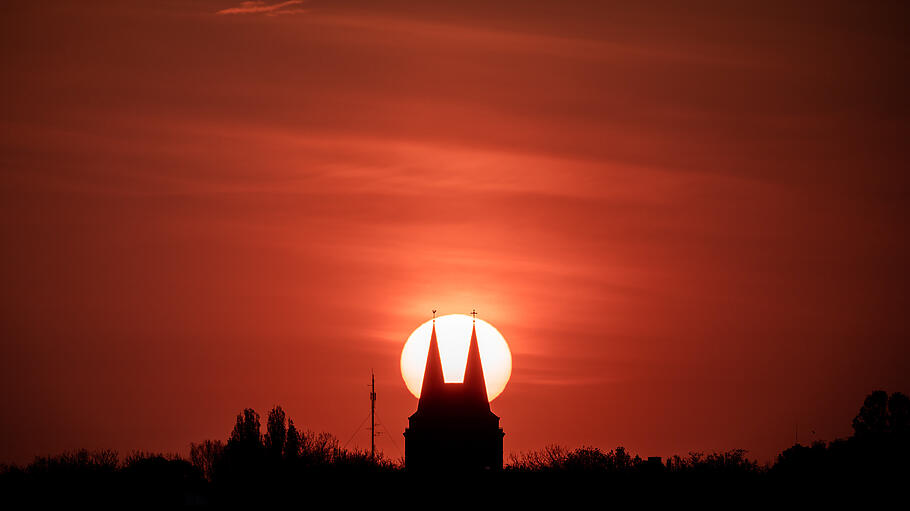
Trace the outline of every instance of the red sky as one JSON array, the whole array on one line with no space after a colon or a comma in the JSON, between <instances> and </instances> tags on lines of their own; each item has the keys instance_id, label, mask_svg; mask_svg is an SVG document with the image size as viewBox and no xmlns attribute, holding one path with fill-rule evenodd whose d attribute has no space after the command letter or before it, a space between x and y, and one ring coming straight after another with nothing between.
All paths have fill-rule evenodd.
<instances>
[{"instance_id":1,"label":"red sky","mask_svg":"<svg viewBox=\"0 0 910 511\"><path fill-rule=\"evenodd\" d=\"M399 353L406 337L437 308L442 313L477 311L505 335L513 352L513 380L493 405L504 426L506 455L551 444L626 447L645 456L746 447L762 463L793 442L797 424L803 440L844 437L864 396L874 389L909 392L907 230L910 47L904 2L667 3L453 2L304 1L267 4L206 0L137 2L13 2L0 7L0 283L0 462L28 462L33 456L79 447L187 452L190 441L227 437L239 410L281 404L299 426L348 438L369 410L368 375L376 370L384 453L398 458L407 417L417 406L398 374ZM369 446L369 434L359 433L351 445Z\"/></svg>"}]
</instances>

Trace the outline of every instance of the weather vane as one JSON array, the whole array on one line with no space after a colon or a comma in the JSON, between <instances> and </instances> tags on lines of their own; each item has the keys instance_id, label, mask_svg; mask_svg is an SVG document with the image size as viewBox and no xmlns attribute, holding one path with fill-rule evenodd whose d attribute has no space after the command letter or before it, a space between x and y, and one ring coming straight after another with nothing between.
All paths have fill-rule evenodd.
<instances>
[{"instance_id":1,"label":"weather vane","mask_svg":"<svg viewBox=\"0 0 910 511\"><path fill-rule=\"evenodd\" d=\"M434 309L432 310L433 316L433 320L435 323L435 315L437 311L438 310Z\"/></svg>"},{"instance_id":2,"label":"weather vane","mask_svg":"<svg viewBox=\"0 0 910 511\"><path fill-rule=\"evenodd\" d=\"M472 309L472 314L471 312L472 317L472 321L475 321L476 323L476 309Z\"/></svg>"}]
</instances>

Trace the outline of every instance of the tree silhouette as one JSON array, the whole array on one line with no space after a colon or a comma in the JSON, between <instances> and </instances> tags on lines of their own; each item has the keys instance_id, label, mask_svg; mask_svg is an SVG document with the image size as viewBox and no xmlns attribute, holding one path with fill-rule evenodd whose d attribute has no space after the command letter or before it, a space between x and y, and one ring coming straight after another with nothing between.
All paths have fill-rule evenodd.
<instances>
[{"instance_id":1,"label":"tree silhouette","mask_svg":"<svg viewBox=\"0 0 910 511\"><path fill-rule=\"evenodd\" d=\"M856 436L861 437L882 434L888 432L888 395L885 391L877 390L868 395L858 413L853 420L852 425Z\"/></svg>"},{"instance_id":2,"label":"tree silhouette","mask_svg":"<svg viewBox=\"0 0 910 511\"><path fill-rule=\"evenodd\" d=\"M242 413L237 415L236 422L230 438L228 442L228 447L232 449L242 448L249 450L254 450L262 446L260 430L260 415L251 408L245 408Z\"/></svg>"},{"instance_id":3,"label":"tree silhouette","mask_svg":"<svg viewBox=\"0 0 910 511\"><path fill-rule=\"evenodd\" d=\"M252 487L260 485L265 476L262 471L264 450L260 430L260 416L252 408L246 408L242 413L237 415L236 422L222 456L218 458L213 468L213 480L226 493L235 493L247 491Z\"/></svg>"},{"instance_id":4,"label":"tree silhouette","mask_svg":"<svg viewBox=\"0 0 910 511\"><path fill-rule=\"evenodd\" d=\"M285 458L289 460L296 460L300 457L301 447L301 436L294 424L293 420L289 419L288 424L287 435L285 445Z\"/></svg>"},{"instance_id":5,"label":"tree silhouette","mask_svg":"<svg viewBox=\"0 0 910 511\"><path fill-rule=\"evenodd\" d=\"M848 477L860 480L906 473L906 460L910 454L910 436L907 431L910 412L910 399L899 391L890 395L882 390L875 390L867 396L852 422L854 435L846 439L837 439L829 443L816 442L810 447L797 444L781 452L773 469L774 473L799 476L844 478Z\"/></svg>"},{"instance_id":6,"label":"tree silhouette","mask_svg":"<svg viewBox=\"0 0 910 511\"><path fill-rule=\"evenodd\" d=\"M871 393L866 397L862 406L853 421L853 427L855 436L860 438L877 437L890 434L901 435L906 435L910 427L910 398L898 391L889 396L884 390L878 390Z\"/></svg>"},{"instance_id":7,"label":"tree silhouette","mask_svg":"<svg viewBox=\"0 0 910 511\"><path fill-rule=\"evenodd\" d=\"M510 464L505 468L510 471L529 472L568 472L591 473L599 472L618 473L632 473L643 468L644 463L641 457L637 455L633 457L623 446L619 446L613 450L606 452L596 447L581 447L570 451L558 445L549 445L542 451L534 451L523 453L519 456L510 455Z\"/></svg>"},{"instance_id":8,"label":"tree silhouette","mask_svg":"<svg viewBox=\"0 0 910 511\"><path fill-rule=\"evenodd\" d=\"M188 497L200 495L207 483L201 471L192 463L175 454L168 455L146 452L134 452L126 458L119 472L120 477L118 481L119 490L128 495L143 495L144 502L159 505L181 505L188 501Z\"/></svg>"},{"instance_id":9,"label":"tree silhouette","mask_svg":"<svg viewBox=\"0 0 910 511\"><path fill-rule=\"evenodd\" d=\"M224 443L220 440L205 440L200 444L190 443L190 461L202 474L205 479L209 481L213 480L213 468L217 462L218 458L223 455L224 447Z\"/></svg>"},{"instance_id":10,"label":"tree silhouette","mask_svg":"<svg viewBox=\"0 0 910 511\"><path fill-rule=\"evenodd\" d=\"M896 392L891 395L888 403L889 417L889 427L892 433L902 436L910 435L910 398L900 392Z\"/></svg>"},{"instance_id":11,"label":"tree silhouette","mask_svg":"<svg viewBox=\"0 0 910 511\"><path fill-rule=\"evenodd\" d=\"M267 421L267 431L265 437L265 448L272 459L280 459L284 451L284 447L287 439L286 414L280 406L275 406L269 413Z\"/></svg>"}]
</instances>

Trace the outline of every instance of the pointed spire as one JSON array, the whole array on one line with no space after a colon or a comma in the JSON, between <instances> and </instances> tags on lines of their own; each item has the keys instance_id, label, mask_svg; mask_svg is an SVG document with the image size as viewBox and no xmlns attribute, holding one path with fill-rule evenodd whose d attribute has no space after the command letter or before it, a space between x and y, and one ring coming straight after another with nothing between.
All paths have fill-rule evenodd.
<instances>
[{"instance_id":1,"label":"pointed spire","mask_svg":"<svg viewBox=\"0 0 910 511\"><path fill-rule=\"evenodd\" d=\"M435 311L432 326L432 330L425 369L418 406L425 401L425 397L437 395L444 388L444 378L441 361L441 356L438 344L435 326Z\"/></svg>"},{"instance_id":2,"label":"pointed spire","mask_svg":"<svg viewBox=\"0 0 910 511\"><path fill-rule=\"evenodd\" d=\"M476 319L473 325L464 376L464 382L465 392L469 399L479 404L483 404L489 409L488 395L486 389L485 380L476 332Z\"/></svg>"}]
</instances>

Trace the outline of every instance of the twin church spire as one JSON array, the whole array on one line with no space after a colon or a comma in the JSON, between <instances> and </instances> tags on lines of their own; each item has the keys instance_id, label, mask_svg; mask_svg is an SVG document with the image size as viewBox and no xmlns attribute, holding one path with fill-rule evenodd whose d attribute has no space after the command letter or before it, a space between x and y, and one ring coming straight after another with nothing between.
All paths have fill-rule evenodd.
<instances>
[{"instance_id":1,"label":"twin church spire","mask_svg":"<svg viewBox=\"0 0 910 511\"><path fill-rule=\"evenodd\" d=\"M405 431L405 466L408 471L433 470L501 470L503 463L503 430L499 426L499 417L492 412L488 398L476 330L476 320L473 324L462 383L445 383L439 344L437 337L434 312L434 318L426 364L417 410L408 419L409 426Z\"/></svg>"},{"instance_id":2,"label":"twin church spire","mask_svg":"<svg viewBox=\"0 0 910 511\"><path fill-rule=\"evenodd\" d=\"M462 383L445 383L443 374L441 358L435 325L435 310L427 359L418 406L418 411L423 408L432 407L434 402L450 401L455 393L459 394L461 404L476 407L483 407L489 411L489 404L485 381L476 332L476 318L472 323L472 329L466 364Z\"/></svg>"}]
</instances>

